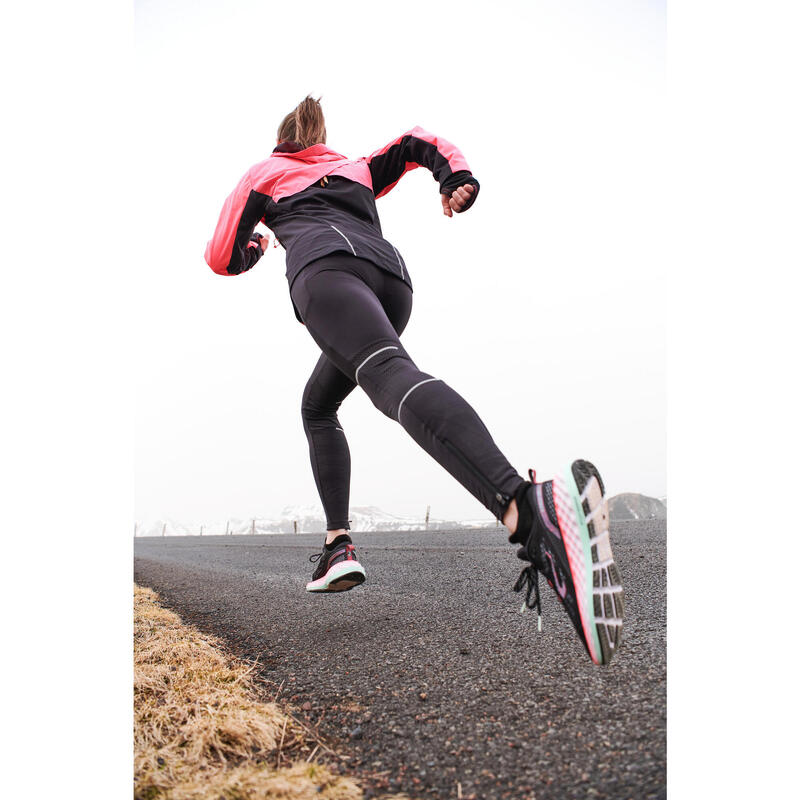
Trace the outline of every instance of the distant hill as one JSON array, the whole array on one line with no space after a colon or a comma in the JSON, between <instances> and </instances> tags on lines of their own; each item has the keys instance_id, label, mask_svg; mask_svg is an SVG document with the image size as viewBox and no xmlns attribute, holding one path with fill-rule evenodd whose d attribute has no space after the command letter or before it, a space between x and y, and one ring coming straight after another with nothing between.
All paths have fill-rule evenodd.
<instances>
[{"instance_id":1,"label":"distant hill","mask_svg":"<svg viewBox=\"0 0 800 800\"><path fill-rule=\"evenodd\" d=\"M667 519L666 497L662 500L636 493L623 493L609 498L609 510L611 520Z\"/></svg>"}]
</instances>

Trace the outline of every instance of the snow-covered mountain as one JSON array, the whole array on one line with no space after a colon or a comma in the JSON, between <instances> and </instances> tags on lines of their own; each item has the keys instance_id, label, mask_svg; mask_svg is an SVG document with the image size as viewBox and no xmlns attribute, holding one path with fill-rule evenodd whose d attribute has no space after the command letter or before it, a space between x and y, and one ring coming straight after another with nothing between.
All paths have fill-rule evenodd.
<instances>
[{"instance_id":1,"label":"snow-covered mountain","mask_svg":"<svg viewBox=\"0 0 800 800\"><path fill-rule=\"evenodd\" d=\"M277 519L234 519L202 525L202 535L292 533L320 533L326 531L326 521L321 505L289 505L282 509ZM355 506L350 509L351 530L359 531L426 530L425 518L399 516L390 514L374 506L359 507ZM200 524L185 524L170 520L158 520L147 523L136 524L136 536L174 536L197 535L201 533ZM446 520L430 518L427 525L427 530L443 530L465 528L494 527L496 521L487 514L487 519L463 521Z\"/></svg>"},{"instance_id":2,"label":"snow-covered mountain","mask_svg":"<svg viewBox=\"0 0 800 800\"><path fill-rule=\"evenodd\" d=\"M426 526L424 518L414 517L404 517L390 514L375 506L350 506L350 524L353 531L425 530ZM294 524L296 520L298 532L323 532L326 528L325 515L320 505L303 505L301 506L288 506L283 509L278 520L270 521L265 520L257 521L257 527L273 532L290 533L295 532ZM489 527L495 523L492 519L465 522L430 518L427 526L427 530L437 530L467 527Z\"/></svg>"},{"instance_id":3,"label":"snow-covered mountain","mask_svg":"<svg viewBox=\"0 0 800 800\"><path fill-rule=\"evenodd\" d=\"M292 505L284 507L276 519L259 518L253 519L232 518L228 520L209 523L182 523L171 519L137 523L135 530L135 536L239 535L281 533L323 533L326 528L325 516L320 505L313 504L303 505ZM350 511L351 529L355 532L413 530L443 530L496 527L496 520L488 514L485 519L465 520L447 520L431 518L427 525L422 517L404 517L390 514L375 506L353 506ZM611 520L665 519L667 515L666 498L655 498L635 493L626 493L613 496L608 500Z\"/></svg>"}]
</instances>

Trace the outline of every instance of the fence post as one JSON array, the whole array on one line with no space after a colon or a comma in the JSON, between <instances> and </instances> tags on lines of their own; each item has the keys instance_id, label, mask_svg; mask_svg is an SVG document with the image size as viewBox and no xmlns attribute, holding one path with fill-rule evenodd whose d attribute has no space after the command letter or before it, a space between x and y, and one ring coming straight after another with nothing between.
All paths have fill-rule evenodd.
<instances>
[{"instance_id":1,"label":"fence post","mask_svg":"<svg viewBox=\"0 0 800 800\"><path fill-rule=\"evenodd\" d=\"M426 510L425 523L425 529L427 532L429 524L430 509L430 505L428 505Z\"/></svg>"},{"instance_id":2,"label":"fence post","mask_svg":"<svg viewBox=\"0 0 800 800\"><path fill-rule=\"evenodd\" d=\"M201 523L200 528L200 536L204 535L203 534L203 526Z\"/></svg>"},{"instance_id":3,"label":"fence post","mask_svg":"<svg viewBox=\"0 0 800 800\"><path fill-rule=\"evenodd\" d=\"M229 535L230 521L231 520L227 520L226 523L226 534L224 535Z\"/></svg>"},{"instance_id":4,"label":"fence post","mask_svg":"<svg viewBox=\"0 0 800 800\"><path fill-rule=\"evenodd\" d=\"M166 524L167 523L163 523L162 528L162 537L164 537L165 536Z\"/></svg>"},{"instance_id":5,"label":"fence post","mask_svg":"<svg viewBox=\"0 0 800 800\"><path fill-rule=\"evenodd\" d=\"M253 519L252 522L251 535L255 535L255 519Z\"/></svg>"},{"instance_id":6,"label":"fence post","mask_svg":"<svg viewBox=\"0 0 800 800\"><path fill-rule=\"evenodd\" d=\"M293 524L294 526L294 533L297 534L297 520L294 520Z\"/></svg>"}]
</instances>

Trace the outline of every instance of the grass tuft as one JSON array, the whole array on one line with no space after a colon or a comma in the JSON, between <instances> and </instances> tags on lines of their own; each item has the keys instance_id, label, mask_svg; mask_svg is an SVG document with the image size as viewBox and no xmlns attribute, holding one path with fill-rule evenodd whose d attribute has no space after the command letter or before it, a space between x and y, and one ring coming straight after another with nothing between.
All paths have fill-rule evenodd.
<instances>
[{"instance_id":1,"label":"grass tuft","mask_svg":"<svg viewBox=\"0 0 800 800\"><path fill-rule=\"evenodd\" d=\"M307 800L361 800L363 792L353 780L333 774L324 764L306 763L305 752L309 750L305 729L276 704L262 702L254 685L253 668L226 654L221 641L183 623L177 615L163 608L153 590L134 586L134 800ZM298 763L290 763L295 753Z\"/></svg>"}]
</instances>

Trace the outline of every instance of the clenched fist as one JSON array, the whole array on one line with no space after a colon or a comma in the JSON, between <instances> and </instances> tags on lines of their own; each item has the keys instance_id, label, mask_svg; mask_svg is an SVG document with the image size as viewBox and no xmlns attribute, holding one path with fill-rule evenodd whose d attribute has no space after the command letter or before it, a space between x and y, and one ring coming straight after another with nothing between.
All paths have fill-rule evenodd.
<instances>
[{"instance_id":1,"label":"clenched fist","mask_svg":"<svg viewBox=\"0 0 800 800\"><path fill-rule=\"evenodd\" d=\"M452 217L453 212L460 213L464 208L476 190L475 186L471 184L466 184L453 191L452 196L448 196L442 192L441 197L443 209L443 213L448 217Z\"/></svg>"}]
</instances>

